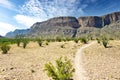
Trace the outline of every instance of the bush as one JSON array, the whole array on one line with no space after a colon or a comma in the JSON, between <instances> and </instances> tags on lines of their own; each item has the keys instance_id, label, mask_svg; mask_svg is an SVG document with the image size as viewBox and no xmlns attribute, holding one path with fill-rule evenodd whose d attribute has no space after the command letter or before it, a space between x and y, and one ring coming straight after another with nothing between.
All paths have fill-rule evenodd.
<instances>
[{"instance_id":1,"label":"bush","mask_svg":"<svg viewBox=\"0 0 120 80\"><path fill-rule=\"evenodd\" d=\"M19 47L21 42L21 40L20 39L16 39L17 46Z\"/></svg>"},{"instance_id":2,"label":"bush","mask_svg":"<svg viewBox=\"0 0 120 80\"><path fill-rule=\"evenodd\" d=\"M3 54L7 54L10 49L10 45L9 47L7 43L6 45L5 43L1 45L1 49L3 52Z\"/></svg>"},{"instance_id":3,"label":"bush","mask_svg":"<svg viewBox=\"0 0 120 80\"><path fill-rule=\"evenodd\" d=\"M103 36L102 39L102 43L105 48L107 48L108 43L108 39L107 38Z\"/></svg>"},{"instance_id":4,"label":"bush","mask_svg":"<svg viewBox=\"0 0 120 80\"><path fill-rule=\"evenodd\" d=\"M46 43L44 44L48 45L50 44L46 41Z\"/></svg>"},{"instance_id":5,"label":"bush","mask_svg":"<svg viewBox=\"0 0 120 80\"><path fill-rule=\"evenodd\" d=\"M52 79L57 80L71 80L72 75L73 77L73 72L75 72L75 70L72 65L70 61L70 59L69 61L66 57L63 61L62 57L61 57L57 59L56 62L56 66L55 66L51 63L50 62L46 64L45 65L45 69L44 70L48 73L46 74L50 77L52 77Z\"/></svg>"},{"instance_id":6,"label":"bush","mask_svg":"<svg viewBox=\"0 0 120 80\"><path fill-rule=\"evenodd\" d=\"M100 41L102 41L98 38L96 39L99 44L100 44Z\"/></svg>"},{"instance_id":7,"label":"bush","mask_svg":"<svg viewBox=\"0 0 120 80\"><path fill-rule=\"evenodd\" d=\"M37 44L38 42L39 46L42 46L42 40L41 39L37 39Z\"/></svg>"},{"instance_id":8,"label":"bush","mask_svg":"<svg viewBox=\"0 0 120 80\"><path fill-rule=\"evenodd\" d=\"M29 42L27 39L23 39L23 48L27 48L26 47Z\"/></svg>"},{"instance_id":9,"label":"bush","mask_svg":"<svg viewBox=\"0 0 120 80\"><path fill-rule=\"evenodd\" d=\"M81 37L81 42L85 44L88 42L87 38L83 37L82 39Z\"/></svg>"},{"instance_id":10,"label":"bush","mask_svg":"<svg viewBox=\"0 0 120 80\"><path fill-rule=\"evenodd\" d=\"M76 43L80 42L79 41L79 39L75 38L74 41Z\"/></svg>"},{"instance_id":11,"label":"bush","mask_svg":"<svg viewBox=\"0 0 120 80\"><path fill-rule=\"evenodd\" d=\"M62 46L61 44L61 48L65 48L64 43Z\"/></svg>"}]
</instances>

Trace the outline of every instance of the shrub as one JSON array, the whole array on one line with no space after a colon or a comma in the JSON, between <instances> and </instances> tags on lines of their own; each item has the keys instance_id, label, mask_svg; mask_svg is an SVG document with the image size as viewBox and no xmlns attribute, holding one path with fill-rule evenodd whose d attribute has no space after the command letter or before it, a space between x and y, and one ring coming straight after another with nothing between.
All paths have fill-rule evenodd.
<instances>
[{"instance_id":1,"label":"shrub","mask_svg":"<svg viewBox=\"0 0 120 80\"><path fill-rule=\"evenodd\" d=\"M72 65L70 61L70 59L69 61L66 57L63 61L62 57L61 57L57 59L56 62L56 66L55 66L51 63L50 62L46 64L45 63L45 67L44 71L46 71L48 76L51 77L53 78L51 79L58 80L71 80L72 75L73 77L73 72L75 72L75 70Z\"/></svg>"},{"instance_id":2,"label":"shrub","mask_svg":"<svg viewBox=\"0 0 120 80\"><path fill-rule=\"evenodd\" d=\"M74 41L76 43L80 42L79 41L79 39L75 38Z\"/></svg>"},{"instance_id":3,"label":"shrub","mask_svg":"<svg viewBox=\"0 0 120 80\"><path fill-rule=\"evenodd\" d=\"M26 47L29 42L27 39L23 39L23 48L27 48Z\"/></svg>"},{"instance_id":4,"label":"shrub","mask_svg":"<svg viewBox=\"0 0 120 80\"><path fill-rule=\"evenodd\" d=\"M20 39L16 39L17 46L19 47L21 42L21 40Z\"/></svg>"},{"instance_id":5,"label":"shrub","mask_svg":"<svg viewBox=\"0 0 120 80\"><path fill-rule=\"evenodd\" d=\"M5 43L1 45L1 49L3 52L3 54L7 54L10 49L10 46L7 46L9 45Z\"/></svg>"},{"instance_id":6,"label":"shrub","mask_svg":"<svg viewBox=\"0 0 120 80\"><path fill-rule=\"evenodd\" d=\"M39 46L42 46L42 40L41 39L37 39L37 44L38 42Z\"/></svg>"},{"instance_id":7,"label":"shrub","mask_svg":"<svg viewBox=\"0 0 120 80\"><path fill-rule=\"evenodd\" d=\"M62 46L61 44L61 48L65 48L64 43Z\"/></svg>"},{"instance_id":8,"label":"shrub","mask_svg":"<svg viewBox=\"0 0 120 80\"><path fill-rule=\"evenodd\" d=\"M109 40L106 38L108 37L102 36L102 43L105 48L107 48L108 42Z\"/></svg>"},{"instance_id":9,"label":"shrub","mask_svg":"<svg viewBox=\"0 0 120 80\"><path fill-rule=\"evenodd\" d=\"M82 39L81 37L81 42L85 44L88 42L87 38L83 37Z\"/></svg>"},{"instance_id":10,"label":"shrub","mask_svg":"<svg viewBox=\"0 0 120 80\"><path fill-rule=\"evenodd\" d=\"M50 44L46 41L46 43L44 44L48 45Z\"/></svg>"},{"instance_id":11,"label":"shrub","mask_svg":"<svg viewBox=\"0 0 120 80\"><path fill-rule=\"evenodd\" d=\"M56 37L56 41L61 42L62 40L60 37Z\"/></svg>"},{"instance_id":12,"label":"shrub","mask_svg":"<svg viewBox=\"0 0 120 80\"><path fill-rule=\"evenodd\" d=\"M99 44L100 44L100 41L102 41L98 38L96 39Z\"/></svg>"}]
</instances>

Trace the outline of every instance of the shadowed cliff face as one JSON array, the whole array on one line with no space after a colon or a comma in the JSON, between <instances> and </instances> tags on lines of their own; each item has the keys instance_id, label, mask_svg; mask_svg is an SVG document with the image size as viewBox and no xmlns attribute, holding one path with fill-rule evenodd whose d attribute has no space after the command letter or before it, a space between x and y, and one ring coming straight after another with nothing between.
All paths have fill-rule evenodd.
<instances>
[{"instance_id":1,"label":"shadowed cliff face","mask_svg":"<svg viewBox=\"0 0 120 80\"><path fill-rule=\"evenodd\" d=\"M89 27L92 28L90 27L94 28L98 28L100 29L107 25L112 24L110 23L114 23L119 20L120 20L120 12L115 12L113 13L101 16L94 16L84 17L80 17L77 19L74 17L60 17L52 18L46 21L42 22L37 22L34 24L33 25L30 29L28 32L28 30L26 31L17 31L16 33L16 31L8 33L7 34L6 36L8 37L11 36L15 36L17 34L21 33L21 32L30 37L48 36L57 36L55 35L59 36L63 36L66 37L64 36L74 37L80 33L77 32L83 32L85 34L84 28L88 27L89 29ZM90 31L92 32L92 30L87 30ZM82 28L79 28L80 27Z\"/></svg>"},{"instance_id":2,"label":"shadowed cliff face","mask_svg":"<svg viewBox=\"0 0 120 80\"><path fill-rule=\"evenodd\" d=\"M118 21L116 20L120 20L120 12L114 12L116 13L109 14L102 16L98 17L100 16L96 16L84 17L79 17L78 19L79 23L81 26L82 27L92 27L101 28L106 25L108 25L112 23Z\"/></svg>"},{"instance_id":3,"label":"shadowed cliff face","mask_svg":"<svg viewBox=\"0 0 120 80\"><path fill-rule=\"evenodd\" d=\"M79 28L80 27L78 21L75 17L56 17L58 18L53 18L43 22L38 22L34 24L33 25L30 30L29 34L32 34L33 36L45 34L46 35L59 35L72 36L72 37L76 36L76 32L77 28Z\"/></svg>"}]
</instances>

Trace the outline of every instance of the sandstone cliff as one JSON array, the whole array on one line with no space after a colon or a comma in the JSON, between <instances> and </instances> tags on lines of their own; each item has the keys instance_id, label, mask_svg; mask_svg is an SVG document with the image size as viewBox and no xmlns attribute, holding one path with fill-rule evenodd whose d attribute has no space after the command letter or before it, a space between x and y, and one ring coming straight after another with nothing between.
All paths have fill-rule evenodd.
<instances>
[{"instance_id":1,"label":"sandstone cliff","mask_svg":"<svg viewBox=\"0 0 120 80\"><path fill-rule=\"evenodd\" d=\"M76 34L76 31L78 27L79 29L79 24L77 19L74 17L55 17L57 18L53 18L43 22L38 22L34 24L33 25L31 28L29 33L27 34L30 35L34 36L41 35L52 35L67 36L73 36L73 38Z\"/></svg>"},{"instance_id":2,"label":"sandstone cliff","mask_svg":"<svg viewBox=\"0 0 120 80\"><path fill-rule=\"evenodd\" d=\"M118 21L116 20L120 20L120 12L116 12L102 16L95 16L83 17L79 17L78 19L79 23L81 26L82 27L94 27L101 28L106 25L108 25L112 23Z\"/></svg>"}]
</instances>

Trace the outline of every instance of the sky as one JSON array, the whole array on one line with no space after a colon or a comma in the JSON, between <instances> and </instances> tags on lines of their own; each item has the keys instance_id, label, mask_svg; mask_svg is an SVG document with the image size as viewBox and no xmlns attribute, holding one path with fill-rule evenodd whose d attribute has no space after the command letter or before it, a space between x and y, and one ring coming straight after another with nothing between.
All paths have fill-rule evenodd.
<instances>
[{"instance_id":1,"label":"sky","mask_svg":"<svg viewBox=\"0 0 120 80\"><path fill-rule=\"evenodd\" d=\"M25 29L30 28L33 24L37 22L41 22L49 19L54 17L65 16L73 16L77 18L81 16L99 16L110 13L120 11L120 0L0 0L0 35L4 36L7 32L12 31L14 31L16 29Z\"/></svg>"}]
</instances>

